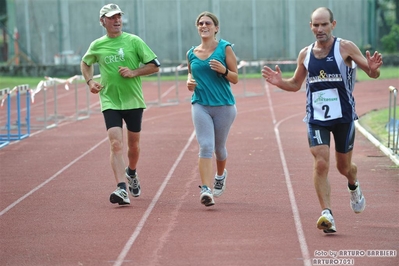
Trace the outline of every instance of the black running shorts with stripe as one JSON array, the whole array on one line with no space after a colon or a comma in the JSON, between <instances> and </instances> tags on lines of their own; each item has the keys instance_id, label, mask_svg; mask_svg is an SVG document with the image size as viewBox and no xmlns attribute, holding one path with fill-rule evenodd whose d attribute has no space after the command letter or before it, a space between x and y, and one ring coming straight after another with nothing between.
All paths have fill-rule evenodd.
<instances>
[{"instance_id":1,"label":"black running shorts with stripe","mask_svg":"<svg viewBox=\"0 0 399 266\"><path fill-rule=\"evenodd\" d=\"M355 133L355 128L353 120L351 123L345 123L337 124L330 126L322 126L308 123L307 126L308 137L309 147L312 147L320 145L326 145L330 146L330 133L332 133L334 138L335 144L335 151L342 153L346 153L352 150L354 145Z\"/></svg>"}]
</instances>

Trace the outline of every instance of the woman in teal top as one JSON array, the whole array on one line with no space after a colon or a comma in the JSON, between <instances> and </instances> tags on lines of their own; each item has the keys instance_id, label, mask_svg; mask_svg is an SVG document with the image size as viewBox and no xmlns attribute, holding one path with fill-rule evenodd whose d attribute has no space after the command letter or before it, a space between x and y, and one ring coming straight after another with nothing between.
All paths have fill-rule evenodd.
<instances>
[{"instance_id":1,"label":"woman in teal top","mask_svg":"<svg viewBox=\"0 0 399 266\"><path fill-rule=\"evenodd\" d=\"M221 73L217 72L210 68L210 60L216 60L222 64L228 72L228 68L225 66L226 56L225 51L227 46L231 48L231 43L221 39L217 45L213 53L207 58L203 60L201 58L197 57L194 51L197 47L191 48L188 52L188 59L190 63L191 72L191 76L197 83L196 87L192 96L191 103L197 103L208 106L214 106L233 105L236 103L231 89L229 80L222 75ZM192 73L199 73L198 77Z\"/></svg>"},{"instance_id":2,"label":"woman in teal top","mask_svg":"<svg viewBox=\"0 0 399 266\"><path fill-rule=\"evenodd\" d=\"M227 172L225 168L227 160L227 153L226 144L228 135L232 124L236 116L235 98L231 90L230 83L236 84L238 80L237 60L230 43L224 40L217 41L215 37L219 29L219 22L216 16L210 12L204 11L196 18L196 24L201 40L201 44L192 48L187 52L188 70L187 86L189 90L193 92L192 99L192 118L196 133L196 137L199 144L199 170L202 184L200 195L200 202L206 206L214 205L214 200L213 196L218 197L224 192L226 186ZM212 161L213 153L215 153L217 170L215 177L213 173ZM213 182L213 192L211 190Z\"/></svg>"}]
</instances>

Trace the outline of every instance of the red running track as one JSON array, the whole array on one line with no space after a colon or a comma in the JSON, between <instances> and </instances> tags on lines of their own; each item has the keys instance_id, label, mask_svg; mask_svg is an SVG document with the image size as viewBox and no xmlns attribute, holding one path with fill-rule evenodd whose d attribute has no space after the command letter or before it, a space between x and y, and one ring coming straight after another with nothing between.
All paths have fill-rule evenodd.
<instances>
[{"instance_id":1,"label":"red running track","mask_svg":"<svg viewBox=\"0 0 399 266\"><path fill-rule=\"evenodd\" d=\"M314 191L312 177L312 159L308 149L305 126L303 122L305 97L304 91L288 93L273 87L263 87L261 81L245 81L233 87L237 100L238 116L232 128L228 143L229 158L227 167L229 174L226 192L216 202L215 206L206 208L199 203L200 180L197 167L198 148L193 131L188 91L180 84L179 104L161 107L150 104L144 115L141 147L142 151L138 169L141 178L142 196L131 199L131 205L120 207L109 203L109 194L116 188L108 160L109 150L102 116L96 105L96 96L91 96L93 112L89 119L61 123L56 127L35 133L28 138L0 149L1 176L0 197L0 265L97 265L178 265L255 265L341 265L399 265L398 251L399 243L399 172L397 166L359 132L356 137L354 159L359 168L358 176L367 200L366 211L355 215L350 208L345 179L338 174L332 157L330 176L333 210L337 228L337 234L327 235L315 228L321 211ZM356 89L357 108L359 115L388 105L388 85L398 86L398 80L382 81L358 82ZM146 100L156 100L158 96L156 84L145 83ZM167 102L174 92L172 83L162 87L162 98ZM254 92L263 94L250 97Z\"/></svg>"}]
</instances>

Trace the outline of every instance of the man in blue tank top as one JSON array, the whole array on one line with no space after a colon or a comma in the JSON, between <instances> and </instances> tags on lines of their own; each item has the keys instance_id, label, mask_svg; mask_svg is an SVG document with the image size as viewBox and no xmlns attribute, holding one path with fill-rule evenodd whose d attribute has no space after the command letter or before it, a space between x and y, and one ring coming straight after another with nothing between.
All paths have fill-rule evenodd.
<instances>
[{"instance_id":1,"label":"man in blue tank top","mask_svg":"<svg viewBox=\"0 0 399 266\"><path fill-rule=\"evenodd\" d=\"M316 38L315 42L301 50L297 59L297 67L293 77L283 80L280 68L276 66L275 71L265 65L262 71L262 76L270 83L284 90L294 92L299 91L306 77L306 115L304 120L307 124L309 147L314 159L313 179L315 188L322 211L321 215L317 222L317 227L327 233L333 233L337 231L331 209L330 198L331 189L328 178L328 174L330 159L330 133L334 136L336 161L338 171L347 178L350 195L350 203L352 210L356 213L362 212L365 207L365 198L360 188L357 176L357 167L352 161L352 155L355 136L354 120L358 118L355 111L355 101L352 93L354 88L357 65L371 78L378 78L380 74L379 68L382 64L382 55L376 51L371 57L369 50L364 57L360 50L353 42L334 37L332 32L336 25L332 11L324 6L314 10L311 16L310 27Z\"/></svg>"}]
</instances>

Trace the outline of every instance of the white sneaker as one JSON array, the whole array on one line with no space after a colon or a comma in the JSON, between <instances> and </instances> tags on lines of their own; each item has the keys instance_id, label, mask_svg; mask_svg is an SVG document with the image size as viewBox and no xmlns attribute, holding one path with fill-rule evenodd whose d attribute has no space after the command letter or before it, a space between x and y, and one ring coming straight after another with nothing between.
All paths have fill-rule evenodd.
<instances>
[{"instance_id":1,"label":"white sneaker","mask_svg":"<svg viewBox=\"0 0 399 266\"><path fill-rule=\"evenodd\" d=\"M321 230L323 230L324 233L335 233L336 231L336 229L334 219L330 211L328 210L323 210L321 214L322 214L319 218L317 222L317 228Z\"/></svg>"},{"instance_id":2,"label":"white sneaker","mask_svg":"<svg viewBox=\"0 0 399 266\"><path fill-rule=\"evenodd\" d=\"M114 204L118 203L119 205L123 205L130 204L130 200L128 196L128 193L123 189L118 187L110 196L110 202Z\"/></svg>"},{"instance_id":3,"label":"white sneaker","mask_svg":"<svg viewBox=\"0 0 399 266\"><path fill-rule=\"evenodd\" d=\"M227 171L228 170L224 169L223 178L221 179L217 179L217 174L215 175L214 184L213 195L216 197L220 197L223 193L226 187Z\"/></svg>"},{"instance_id":4,"label":"white sneaker","mask_svg":"<svg viewBox=\"0 0 399 266\"><path fill-rule=\"evenodd\" d=\"M357 188L355 190L351 190L348 188L349 191L351 195L350 203L352 210L356 213L361 213L365 208L366 201L361 189L358 181L356 181Z\"/></svg>"},{"instance_id":5,"label":"white sneaker","mask_svg":"<svg viewBox=\"0 0 399 266\"><path fill-rule=\"evenodd\" d=\"M201 204L202 204L208 207L209 206L211 206L215 204L212 192L210 188L205 185L201 186L203 187L200 186L201 190L200 194L200 198Z\"/></svg>"},{"instance_id":6,"label":"white sneaker","mask_svg":"<svg viewBox=\"0 0 399 266\"><path fill-rule=\"evenodd\" d=\"M136 173L134 176L130 176L128 173L128 168L126 168L125 171L125 175L128 181L129 186L129 190L130 194L134 197L139 197L141 193L141 188L139 178L137 172Z\"/></svg>"}]
</instances>

